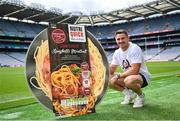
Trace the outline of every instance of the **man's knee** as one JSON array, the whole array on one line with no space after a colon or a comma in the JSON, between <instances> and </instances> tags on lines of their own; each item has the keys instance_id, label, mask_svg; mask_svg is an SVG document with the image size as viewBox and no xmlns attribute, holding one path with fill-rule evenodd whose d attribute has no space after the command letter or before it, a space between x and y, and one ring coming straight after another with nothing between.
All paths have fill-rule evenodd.
<instances>
[{"instance_id":1,"label":"man's knee","mask_svg":"<svg viewBox=\"0 0 180 121\"><path fill-rule=\"evenodd\" d=\"M133 82L132 78L128 77L127 76L124 80L125 86L128 87L132 87L133 83Z\"/></svg>"},{"instance_id":2,"label":"man's knee","mask_svg":"<svg viewBox=\"0 0 180 121\"><path fill-rule=\"evenodd\" d=\"M131 88L141 88L141 86L138 80L136 79L138 78L133 78L133 76L129 76L125 78L124 82L126 87Z\"/></svg>"},{"instance_id":3,"label":"man's knee","mask_svg":"<svg viewBox=\"0 0 180 121\"><path fill-rule=\"evenodd\" d=\"M125 78L124 81L126 87L131 88L135 86L135 83L134 78L133 78L130 76L129 76Z\"/></svg>"}]
</instances>

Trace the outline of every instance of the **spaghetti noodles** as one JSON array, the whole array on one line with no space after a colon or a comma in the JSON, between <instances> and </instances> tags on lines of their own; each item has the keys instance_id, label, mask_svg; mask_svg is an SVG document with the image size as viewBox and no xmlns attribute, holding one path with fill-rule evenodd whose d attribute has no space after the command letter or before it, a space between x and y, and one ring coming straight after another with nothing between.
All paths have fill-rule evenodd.
<instances>
[{"instance_id":1,"label":"spaghetti noodles","mask_svg":"<svg viewBox=\"0 0 180 121\"><path fill-rule=\"evenodd\" d=\"M69 67L67 65L63 65L58 71L54 71L51 75L51 79L52 85L54 88L58 88L59 90L58 94L61 98L65 98L69 97L78 96L78 87L79 81L71 71Z\"/></svg>"},{"instance_id":2,"label":"spaghetti noodles","mask_svg":"<svg viewBox=\"0 0 180 121\"><path fill-rule=\"evenodd\" d=\"M43 41L43 39L40 46L36 48L34 55L35 62L36 66L35 75L34 77L31 77L30 82L33 86L34 85L32 81L33 78L35 78L39 86L40 87L34 86L37 88L42 90L45 94L47 96L51 99L52 99L51 88L50 70L49 53L48 42L47 40Z\"/></svg>"},{"instance_id":3,"label":"spaghetti noodles","mask_svg":"<svg viewBox=\"0 0 180 121\"><path fill-rule=\"evenodd\" d=\"M90 60L92 73L93 76L92 77L94 81L93 80L93 85L92 89L93 91L93 95L95 98L96 100L97 98L102 92L104 88L105 79L106 75L105 76L106 70L106 69L103 63L102 57L98 49L92 42L89 37L88 39L88 44L90 56Z\"/></svg>"},{"instance_id":4,"label":"spaghetti noodles","mask_svg":"<svg viewBox=\"0 0 180 121\"><path fill-rule=\"evenodd\" d=\"M94 97L92 96L87 96L87 98L83 97L79 97L79 89L78 89L81 84L78 77L80 76L75 76L71 69L70 70L71 64L70 67L66 65L62 65L60 69L56 71L54 71L51 75L51 79L53 88L52 92L53 100L53 105L55 109L59 114L72 115L81 115L87 113L88 110L93 108L94 106ZM83 104L82 103L79 107L79 103L81 99L84 101ZM73 66L77 66L75 65L73 64ZM79 75L81 72L80 70ZM56 88L58 89L55 89ZM60 99L62 100L59 100Z\"/></svg>"},{"instance_id":5,"label":"spaghetti noodles","mask_svg":"<svg viewBox=\"0 0 180 121\"><path fill-rule=\"evenodd\" d=\"M88 96L87 101L84 106L78 107L75 105L64 104L57 99L62 98L60 99L64 98L73 97L75 101L73 102L76 102L76 98L77 98L80 92L78 87L82 85L79 81L81 76L78 74L73 74L72 71L68 65L63 65L59 70L55 71L51 74L50 72L49 51L48 44L48 40L42 41L41 45L37 48L34 54L35 64L36 62L36 67L35 76L31 78L35 78L39 86L40 87L35 87L41 89L52 101L52 97L56 99L54 100L53 101L53 105L56 111L57 111L62 114L77 115L85 114L88 110L93 108L98 97L102 92L104 88L105 78L106 69L103 63L102 57L97 47L93 44L91 39L89 37L88 40L88 45L90 56L90 64L92 73L91 74L91 84L90 89L92 92ZM31 81L30 82L33 84Z\"/></svg>"}]
</instances>

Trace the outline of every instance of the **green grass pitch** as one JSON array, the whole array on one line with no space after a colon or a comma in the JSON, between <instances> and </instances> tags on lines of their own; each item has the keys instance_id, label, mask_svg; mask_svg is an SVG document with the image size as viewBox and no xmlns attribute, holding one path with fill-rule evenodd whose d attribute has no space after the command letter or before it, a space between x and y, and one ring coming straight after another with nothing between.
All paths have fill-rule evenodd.
<instances>
[{"instance_id":1,"label":"green grass pitch","mask_svg":"<svg viewBox=\"0 0 180 121\"><path fill-rule=\"evenodd\" d=\"M102 101L96 108L96 113L88 115L85 115L77 117L72 117L61 119L62 120L180 120L180 62L148 62L147 65L149 70L152 74L153 78L149 86L143 89L146 95L145 106L139 109L133 109L131 104L126 106L119 104L123 97L121 93L108 88L107 92ZM0 70L0 120L52 120L56 118L53 113L45 108L35 100L30 91L26 82L24 74L24 68L6 68L1 67ZM116 70L120 72L120 69Z\"/></svg>"}]
</instances>

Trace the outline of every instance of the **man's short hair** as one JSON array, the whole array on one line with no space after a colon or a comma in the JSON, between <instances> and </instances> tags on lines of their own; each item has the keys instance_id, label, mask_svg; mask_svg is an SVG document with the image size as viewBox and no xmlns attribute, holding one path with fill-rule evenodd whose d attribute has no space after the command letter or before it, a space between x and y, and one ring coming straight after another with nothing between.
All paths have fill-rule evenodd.
<instances>
[{"instance_id":1,"label":"man's short hair","mask_svg":"<svg viewBox=\"0 0 180 121\"><path fill-rule=\"evenodd\" d=\"M127 31L123 29L120 29L116 31L115 34L115 35L120 34L126 34L124 35L128 36L128 32Z\"/></svg>"}]
</instances>

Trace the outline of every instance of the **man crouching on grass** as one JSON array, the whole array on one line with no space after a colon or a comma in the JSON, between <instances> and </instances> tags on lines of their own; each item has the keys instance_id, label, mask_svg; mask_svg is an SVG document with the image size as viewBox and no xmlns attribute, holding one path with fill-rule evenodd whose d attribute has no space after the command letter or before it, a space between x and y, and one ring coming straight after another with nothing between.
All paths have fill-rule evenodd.
<instances>
[{"instance_id":1,"label":"man crouching on grass","mask_svg":"<svg viewBox=\"0 0 180 121\"><path fill-rule=\"evenodd\" d=\"M132 103L133 98L135 98L133 108L138 108L143 107L144 103L144 96L145 96L141 89L142 88L147 86L150 80L151 76L145 64L142 51L140 47L130 42L128 34L125 30L117 30L115 34L115 38L116 42L119 47L115 52L114 52L112 61L110 65L110 72L111 78L109 82L109 86L114 89L120 91L124 94L124 100L120 103L123 104L128 104ZM119 66L123 69L123 73L119 73L115 74L115 71L118 66Z\"/></svg>"}]
</instances>

